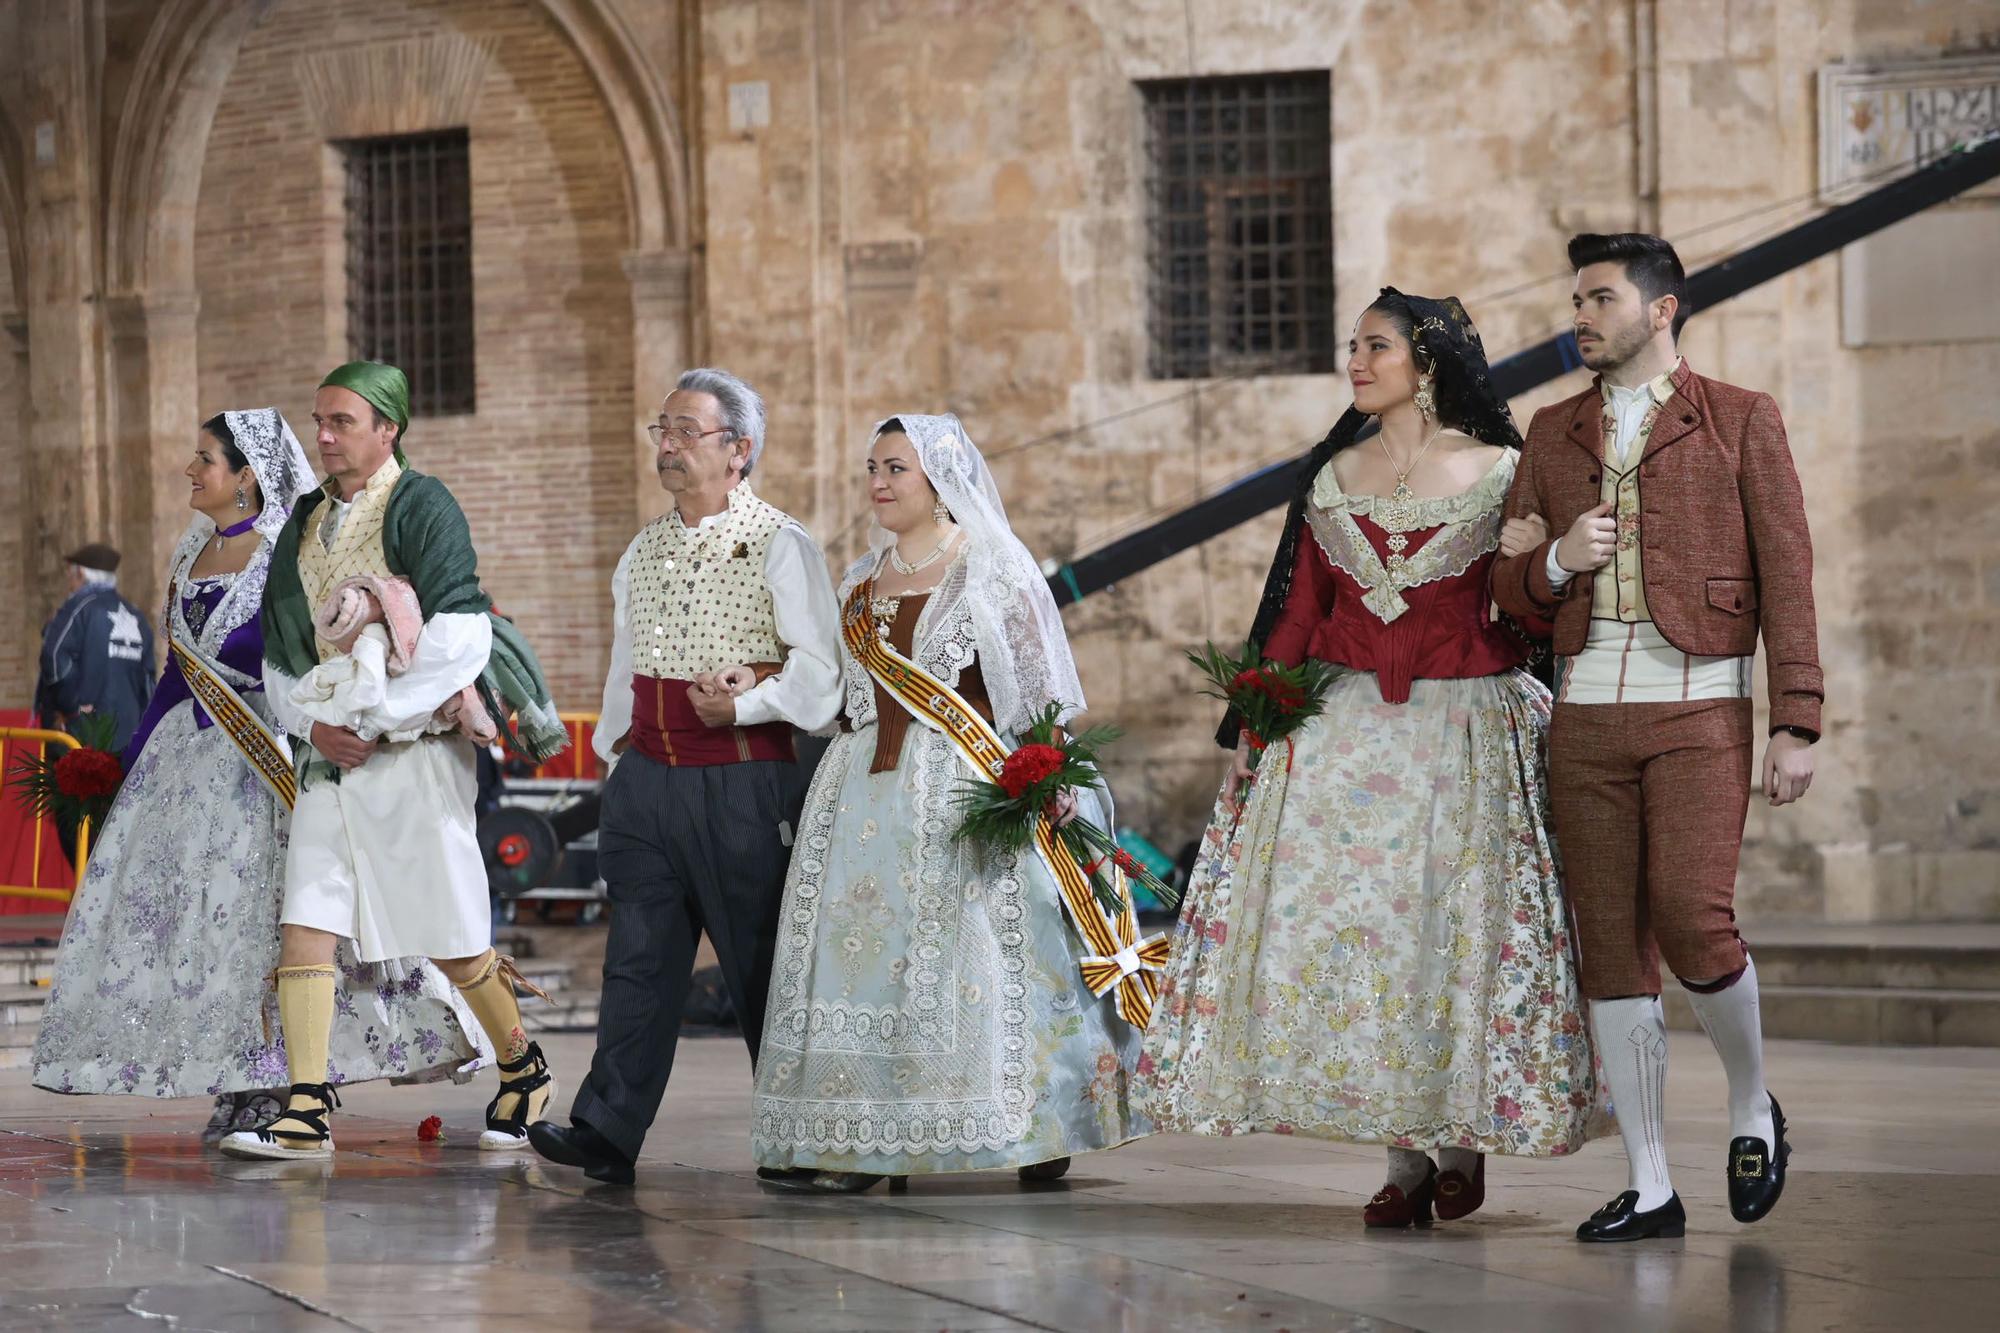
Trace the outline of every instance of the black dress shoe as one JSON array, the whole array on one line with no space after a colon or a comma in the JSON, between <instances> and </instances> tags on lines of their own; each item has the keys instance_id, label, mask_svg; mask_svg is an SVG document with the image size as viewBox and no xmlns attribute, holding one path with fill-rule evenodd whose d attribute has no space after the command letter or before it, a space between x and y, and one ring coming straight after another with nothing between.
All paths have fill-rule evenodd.
<instances>
[{"instance_id":1,"label":"black dress shoe","mask_svg":"<svg viewBox=\"0 0 2000 1333\"><path fill-rule=\"evenodd\" d=\"M615 1184L632 1184L635 1178L633 1163L592 1127L579 1121L566 1127L543 1119L527 1126L527 1135L531 1144L540 1155L553 1162L582 1168L589 1178Z\"/></svg>"},{"instance_id":2,"label":"black dress shoe","mask_svg":"<svg viewBox=\"0 0 2000 1333\"><path fill-rule=\"evenodd\" d=\"M1686 1214L1677 1192L1658 1208L1642 1211L1637 1208L1639 1194L1628 1189L1602 1207L1579 1227L1576 1234L1579 1241L1590 1243L1612 1243L1654 1238L1678 1238L1684 1235Z\"/></svg>"},{"instance_id":3,"label":"black dress shoe","mask_svg":"<svg viewBox=\"0 0 2000 1333\"><path fill-rule=\"evenodd\" d=\"M1730 1144L1728 1163L1728 1195L1732 1216L1741 1223L1755 1223L1768 1214L1782 1195L1790 1149L1786 1137L1786 1121L1774 1096L1770 1100L1776 1151L1763 1140L1752 1136L1735 1137Z\"/></svg>"},{"instance_id":4,"label":"black dress shoe","mask_svg":"<svg viewBox=\"0 0 2000 1333\"><path fill-rule=\"evenodd\" d=\"M789 1168L757 1167L756 1176L760 1182L791 1190L808 1190L812 1180L817 1173L816 1168L800 1167Z\"/></svg>"}]
</instances>

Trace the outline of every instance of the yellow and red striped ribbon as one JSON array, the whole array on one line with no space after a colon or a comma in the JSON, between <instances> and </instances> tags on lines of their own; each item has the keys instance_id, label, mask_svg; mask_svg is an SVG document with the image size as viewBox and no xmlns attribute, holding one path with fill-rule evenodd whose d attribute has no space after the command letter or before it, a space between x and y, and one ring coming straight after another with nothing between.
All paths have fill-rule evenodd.
<instances>
[{"instance_id":1,"label":"yellow and red striped ribbon","mask_svg":"<svg viewBox=\"0 0 2000 1333\"><path fill-rule=\"evenodd\" d=\"M196 700L233 741L254 773L263 781L289 812L295 805L297 797L297 778L288 749L230 686L203 663L198 655L170 636L169 650Z\"/></svg>"},{"instance_id":2,"label":"yellow and red striped ribbon","mask_svg":"<svg viewBox=\"0 0 2000 1333\"><path fill-rule=\"evenodd\" d=\"M1126 1022L1143 1029L1148 1022L1171 944L1163 934L1140 942L1133 899L1122 872L1114 866L1110 874L1124 906L1114 918L1093 893L1087 874L1061 845L1048 819L1037 817L1034 839L1038 851L1057 883L1067 915L1091 954L1080 960L1081 974L1094 997L1116 988L1115 1009ZM843 612L843 638L856 660L919 721L948 737L974 771L987 780L997 779L1009 751L993 727L956 692L894 649L879 632L870 607L873 580L856 587Z\"/></svg>"}]
</instances>

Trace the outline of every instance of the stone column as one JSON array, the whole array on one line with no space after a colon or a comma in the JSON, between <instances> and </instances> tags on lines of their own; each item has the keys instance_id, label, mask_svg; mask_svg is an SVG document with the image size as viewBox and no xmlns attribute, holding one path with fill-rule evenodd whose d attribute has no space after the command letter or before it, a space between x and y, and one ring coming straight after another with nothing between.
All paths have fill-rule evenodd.
<instances>
[{"instance_id":1,"label":"stone column","mask_svg":"<svg viewBox=\"0 0 2000 1333\"><path fill-rule=\"evenodd\" d=\"M653 453L644 434L644 425L656 419L660 402L687 365L692 344L690 318L694 271L693 256L686 250L628 252L621 260L631 286L633 313L632 356L634 379L634 409L632 432L637 523L642 525L666 512L668 501L658 483Z\"/></svg>"},{"instance_id":2,"label":"stone column","mask_svg":"<svg viewBox=\"0 0 2000 1333\"><path fill-rule=\"evenodd\" d=\"M31 541L32 505L27 486L15 486L0 495L0 599L8 609L0 613L0 700L12 705L25 705L30 698L37 663L40 623L33 615L38 602L27 556ZM29 375L27 318L21 310L0 311L0 413L0 472L15 479L28 476Z\"/></svg>"},{"instance_id":3,"label":"stone column","mask_svg":"<svg viewBox=\"0 0 2000 1333\"><path fill-rule=\"evenodd\" d=\"M199 420L196 354L197 296L184 291L108 298L103 305L107 337L106 383L113 444L110 472L117 541L126 554L120 585L135 603L149 610L159 604L165 562L188 517L187 494L181 480Z\"/></svg>"},{"instance_id":4,"label":"stone column","mask_svg":"<svg viewBox=\"0 0 2000 1333\"><path fill-rule=\"evenodd\" d=\"M98 382L97 309L90 295L97 290L98 220L94 205L95 161L90 109L88 8L38 0L24 8L19 20L28 75L16 101L29 145L24 195L24 243L32 258L27 292L19 294L27 316L29 425L27 463L21 475L30 502L24 536L30 618L37 627L61 598L61 553L85 541L110 538Z\"/></svg>"}]
</instances>

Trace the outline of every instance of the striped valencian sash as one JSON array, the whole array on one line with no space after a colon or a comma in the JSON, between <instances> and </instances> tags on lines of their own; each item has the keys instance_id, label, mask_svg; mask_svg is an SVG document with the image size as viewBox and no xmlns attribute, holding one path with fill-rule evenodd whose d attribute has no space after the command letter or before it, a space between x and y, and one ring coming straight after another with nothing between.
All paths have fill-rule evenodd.
<instances>
[{"instance_id":1,"label":"striped valencian sash","mask_svg":"<svg viewBox=\"0 0 2000 1333\"><path fill-rule=\"evenodd\" d=\"M221 677L197 653L170 634L169 650L192 694L213 721L229 735L253 773L260 778L289 812L297 799L297 778L288 747Z\"/></svg>"},{"instance_id":2,"label":"striped valencian sash","mask_svg":"<svg viewBox=\"0 0 2000 1333\"><path fill-rule=\"evenodd\" d=\"M1170 945L1164 934L1140 942L1133 896L1115 865L1110 872L1123 904L1116 916L1108 913L1093 891L1087 873L1061 845L1048 819L1036 818L1035 846L1056 882L1068 918L1091 953L1080 961L1082 976L1094 997L1116 988L1115 1008L1123 1020L1142 1030L1148 1023L1158 988L1158 974L1167 961ZM893 648L879 630L870 606L874 582L868 579L852 592L843 613L843 636L848 649L876 681L917 720L948 738L974 773L984 780L996 780L1009 751L993 727L962 696Z\"/></svg>"}]
</instances>

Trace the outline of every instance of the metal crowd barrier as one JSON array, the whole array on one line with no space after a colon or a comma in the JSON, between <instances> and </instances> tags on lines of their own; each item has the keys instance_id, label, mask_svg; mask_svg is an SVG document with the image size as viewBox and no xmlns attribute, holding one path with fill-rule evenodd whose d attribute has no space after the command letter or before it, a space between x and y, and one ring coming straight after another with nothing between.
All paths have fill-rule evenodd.
<instances>
[{"instance_id":1,"label":"metal crowd barrier","mask_svg":"<svg viewBox=\"0 0 2000 1333\"><path fill-rule=\"evenodd\" d=\"M0 897L17 897L55 901L67 905L74 895L74 887L45 886L41 883L45 839L56 841L53 817L42 815L32 819L32 844L28 885L0 884ZM81 747L78 740L64 732L35 728L0 726L0 774L11 780L13 766L18 752L10 747L31 746L40 749L52 743L73 749ZM81 884L87 865L91 832L89 822L86 818L79 827L73 884ZM10 786L0 799L17 799Z\"/></svg>"}]
</instances>

